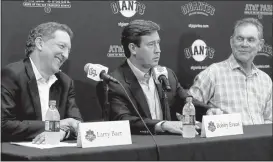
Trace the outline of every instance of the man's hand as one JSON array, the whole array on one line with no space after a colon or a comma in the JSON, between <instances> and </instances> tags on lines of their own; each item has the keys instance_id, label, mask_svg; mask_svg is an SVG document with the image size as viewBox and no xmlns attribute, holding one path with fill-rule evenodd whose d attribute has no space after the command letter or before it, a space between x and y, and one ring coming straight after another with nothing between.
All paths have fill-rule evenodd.
<instances>
[{"instance_id":1,"label":"man's hand","mask_svg":"<svg viewBox=\"0 0 273 162\"><path fill-rule=\"evenodd\" d=\"M167 121L163 123L162 124L161 126L163 131L167 131L171 133L180 134L181 134L184 132L182 131L183 127L182 122L178 121Z\"/></svg>"},{"instance_id":2,"label":"man's hand","mask_svg":"<svg viewBox=\"0 0 273 162\"><path fill-rule=\"evenodd\" d=\"M182 121L183 117L181 114L177 113L176 112L176 116L179 121Z\"/></svg>"},{"instance_id":3,"label":"man's hand","mask_svg":"<svg viewBox=\"0 0 273 162\"><path fill-rule=\"evenodd\" d=\"M219 115L224 114L224 111L219 108L211 108L207 110L206 114L209 115Z\"/></svg>"},{"instance_id":4,"label":"man's hand","mask_svg":"<svg viewBox=\"0 0 273 162\"><path fill-rule=\"evenodd\" d=\"M201 129L202 122L201 124L199 121L195 121L195 128L198 129L196 130ZM180 114L176 112L176 116L178 120L182 122L183 116ZM198 131L197 134L198 136Z\"/></svg>"},{"instance_id":5,"label":"man's hand","mask_svg":"<svg viewBox=\"0 0 273 162\"><path fill-rule=\"evenodd\" d=\"M47 132L43 132L41 133L35 137L32 141L32 143L37 144L41 144L45 142L45 133ZM61 141L65 138L66 132L65 132L61 130L60 131L60 141Z\"/></svg>"},{"instance_id":6,"label":"man's hand","mask_svg":"<svg viewBox=\"0 0 273 162\"><path fill-rule=\"evenodd\" d=\"M60 126L67 126L74 129L75 132L77 132L78 126L78 124L81 122L73 118L65 118L67 119L62 119L60 122Z\"/></svg>"},{"instance_id":7,"label":"man's hand","mask_svg":"<svg viewBox=\"0 0 273 162\"><path fill-rule=\"evenodd\" d=\"M70 125L70 119L72 118L68 118L60 120L60 126L65 126L69 127Z\"/></svg>"},{"instance_id":8,"label":"man's hand","mask_svg":"<svg viewBox=\"0 0 273 162\"><path fill-rule=\"evenodd\" d=\"M76 133L78 130L78 124L82 122L80 121L79 121L73 118L70 118L70 125L74 130Z\"/></svg>"}]
</instances>

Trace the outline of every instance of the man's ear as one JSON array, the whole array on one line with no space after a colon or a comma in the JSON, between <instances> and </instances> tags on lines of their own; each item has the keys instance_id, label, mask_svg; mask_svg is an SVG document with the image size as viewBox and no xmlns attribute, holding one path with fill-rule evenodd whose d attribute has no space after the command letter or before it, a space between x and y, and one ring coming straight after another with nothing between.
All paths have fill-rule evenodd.
<instances>
[{"instance_id":1,"label":"man's ear","mask_svg":"<svg viewBox=\"0 0 273 162\"><path fill-rule=\"evenodd\" d=\"M35 40L35 44L37 49L40 50L42 50L43 45L43 41L41 37L37 37Z\"/></svg>"},{"instance_id":2,"label":"man's ear","mask_svg":"<svg viewBox=\"0 0 273 162\"><path fill-rule=\"evenodd\" d=\"M230 39L230 45L232 48L233 44L233 36L231 36Z\"/></svg>"},{"instance_id":3,"label":"man's ear","mask_svg":"<svg viewBox=\"0 0 273 162\"><path fill-rule=\"evenodd\" d=\"M265 40L264 39L260 39L259 48L258 50L261 51L264 45Z\"/></svg>"},{"instance_id":4,"label":"man's ear","mask_svg":"<svg viewBox=\"0 0 273 162\"><path fill-rule=\"evenodd\" d=\"M131 53L131 55L136 55L136 45L133 43L129 43L128 47Z\"/></svg>"}]
</instances>

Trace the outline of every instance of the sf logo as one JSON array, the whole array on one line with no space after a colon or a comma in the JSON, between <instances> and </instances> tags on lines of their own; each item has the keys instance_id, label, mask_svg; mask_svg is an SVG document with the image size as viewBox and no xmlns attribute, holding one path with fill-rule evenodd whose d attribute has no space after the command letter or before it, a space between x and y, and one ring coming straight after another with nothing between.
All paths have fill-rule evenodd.
<instances>
[{"instance_id":1,"label":"sf logo","mask_svg":"<svg viewBox=\"0 0 273 162\"><path fill-rule=\"evenodd\" d=\"M96 71L95 69L91 68L89 70L89 75L94 76L92 77L96 77L97 76Z\"/></svg>"}]
</instances>

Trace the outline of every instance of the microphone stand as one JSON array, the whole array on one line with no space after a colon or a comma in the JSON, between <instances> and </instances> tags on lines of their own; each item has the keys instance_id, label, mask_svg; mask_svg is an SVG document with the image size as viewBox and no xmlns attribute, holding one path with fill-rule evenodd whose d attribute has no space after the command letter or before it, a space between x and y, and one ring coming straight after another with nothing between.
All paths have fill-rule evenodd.
<instances>
[{"instance_id":1,"label":"microphone stand","mask_svg":"<svg viewBox=\"0 0 273 162\"><path fill-rule=\"evenodd\" d=\"M162 80L161 82L162 88L162 97L164 109L164 118L163 116L164 120L165 120L169 119L167 117L167 110L169 110L169 107L167 94L167 90L163 84L164 84Z\"/></svg>"},{"instance_id":2,"label":"microphone stand","mask_svg":"<svg viewBox=\"0 0 273 162\"><path fill-rule=\"evenodd\" d=\"M103 80L103 84L104 96L104 104L102 108L102 117L103 121L109 121L109 116L110 106L108 98L108 93L109 87L108 85L109 81L105 80Z\"/></svg>"}]
</instances>

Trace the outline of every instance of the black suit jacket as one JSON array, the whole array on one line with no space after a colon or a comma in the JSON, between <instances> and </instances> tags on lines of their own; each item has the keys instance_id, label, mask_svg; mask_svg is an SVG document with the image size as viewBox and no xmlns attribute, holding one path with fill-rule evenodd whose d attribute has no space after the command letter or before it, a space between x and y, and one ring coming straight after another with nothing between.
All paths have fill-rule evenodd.
<instances>
[{"instance_id":1,"label":"black suit jacket","mask_svg":"<svg viewBox=\"0 0 273 162\"><path fill-rule=\"evenodd\" d=\"M32 140L35 136L44 131L44 123L42 120L40 99L39 97L38 88L36 80L31 64L30 59L26 57L26 59L8 65L1 70L2 81L1 84L1 108L2 112L1 117L1 127L2 139L3 141ZM55 74L58 79L50 88L50 94L49 99L57 100L57 107L60 114L61 119L69 118L73 118L82 121L82 117L78 108L75 101L75 95L73 81L65 73L59 72Z\"/></svg>"},{"instance_id":2,"label":"black suit jacket","mask_svg":"<svg viewBox=\"0 0 273 162\"><path fill-rule=\"evenodd\" d=\"M151 117L150 111L143 91L136 77L126 61L124 63L110 74L118 80L123 85L131 99L134 104L143 118L149 129L154 134L154 127L161 120L153 120ZM125 93L120 85L113 83L109 83L109 91L110 115L110 120L129 120L131 128L132 133L148 133L143 123L137 114ZM171 108L165 111L162 100L161 101L161 106L164 117L166 111L166 120L177 120L175 113L178 112L181 114L185 99L188 95L187 93L180 85L175 74L171 69L167 68L168 73L168 77L171 88L171 92L167 92L168 102L170 107ZM162 98L162 88L160 84L156 84L160 99Z\"/></svg>"}]
</instances>

